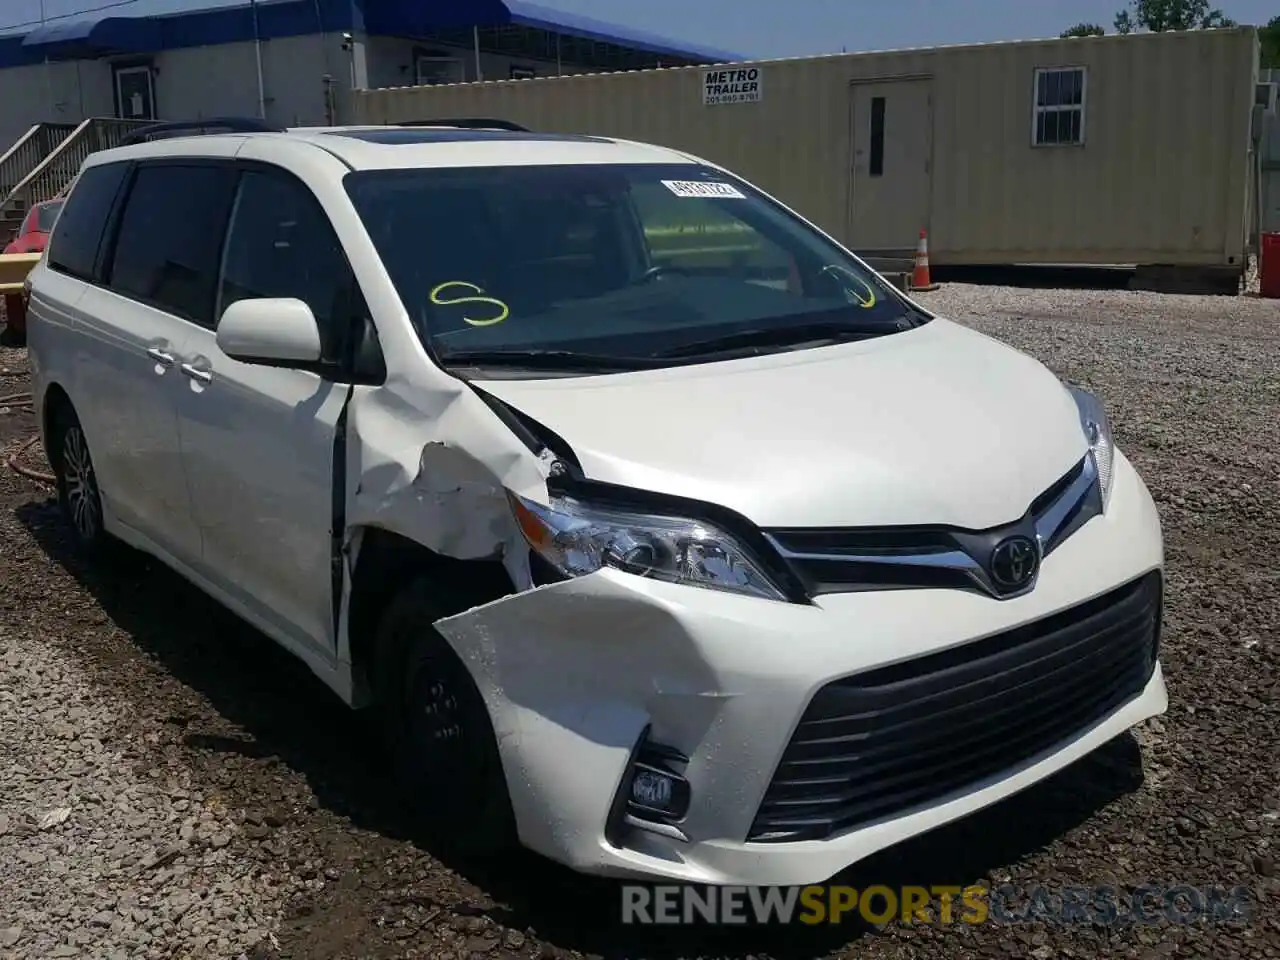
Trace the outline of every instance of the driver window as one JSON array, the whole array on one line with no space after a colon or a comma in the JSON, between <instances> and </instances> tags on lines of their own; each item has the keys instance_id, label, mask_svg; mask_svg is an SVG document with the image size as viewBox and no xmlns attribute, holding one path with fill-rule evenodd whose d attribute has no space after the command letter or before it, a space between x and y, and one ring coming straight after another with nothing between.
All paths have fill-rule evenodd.
<instances>
[{"instance_id":1,"label":"driver window","mask_svg":"<svg viewBox=\"0 0 1280 960\"><path fill-rule=\"evenodd\" d=\"M794 289L796 267L787 253L752 227L733 216L727 209L734 200L718 201L677 196L660 183L637 183L632 186L631 194L654 265L685 273L730 275L780 289Z\"/></svg>"},{"instance_id":2,"label":"driver window","mask_svg":"<svg viewBox=\"0 0 1280 960\"><path fill-rule=\"evenodd\" d=\"M336 362L343 358L348 338L355 332L357 294L356 281L341 246L322 208L304 184L282 174L250 170L242 175L234 207L220 279L218 317L231 303L248 298L297 298L308 304L315 316L321 332L324 360Z\"/></svg>"}]
</instances>

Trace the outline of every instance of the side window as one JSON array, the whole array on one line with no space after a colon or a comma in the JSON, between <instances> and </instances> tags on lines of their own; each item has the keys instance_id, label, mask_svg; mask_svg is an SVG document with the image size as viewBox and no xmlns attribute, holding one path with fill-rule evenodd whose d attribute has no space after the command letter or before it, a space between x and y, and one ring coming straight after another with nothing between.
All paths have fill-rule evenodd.
<instances>
[{"instance_id":1,"label":"side window","mask_svg":"<svg viewBox=\"0 0 1280 960\"><path fill-rule=\"evenodd\" d=\"M48 264L51 269L88 281L94 281L96 263L107 221L128 169L126 163L112 163L89 167L81 173L57 221L49 242Z\"/></svg>"},{"instance_id":2,"label":"side window","mask_svg":"<svg viewBox=\"0 0 1280 960\"><path fill-rule=\"evenodd\" d=\"M222 266L219 296L219 313L238 300L253 298L296 298L308 303L320 326L326 361L341 361L349 338L355 331L357 286L343 249L322 207L304 184L284 174L250 171L241 177Z\"/></svg>"},{"instance_id":3,"label":"side window","mask_svg":"<svg viewBox=\"0 0 1280 960\"><path fill-rule=\"evenodd\" d=\"M764 279L786 278L790 263L786 253L753 227L731 215L724 207L711 200L679 197L660 184L638 183L632 186L631 195L655 264L692 272L732 273Z\"/></svg>"},{"instance_id":4,"label":"side window","mask_svg":"<svg viewBox=\"0 0 1280 960\"><path fill-rule=\"evenodd\" d=\"M1083 145L1084 140L1084 122L1086 91L1086 73L1083 67L1037 68L1035 72L1033 146Z\"/></svg>"},{"instance_id":5,"label":"side window","mask_svg":"<svg viewBox=\"0 0 1280 960\"><path fill-rule=\"evenodd\" d=\"M112 290L212 329L218 257L234 180L234 170L226 165L162 164L138 168L121 217L108 283Z\"/></svg>"}]
</instances>

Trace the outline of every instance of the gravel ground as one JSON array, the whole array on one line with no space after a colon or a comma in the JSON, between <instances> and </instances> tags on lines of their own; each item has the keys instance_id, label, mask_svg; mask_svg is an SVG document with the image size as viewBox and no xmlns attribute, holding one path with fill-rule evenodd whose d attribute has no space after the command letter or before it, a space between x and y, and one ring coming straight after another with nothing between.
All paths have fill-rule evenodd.
<instances>
[{"instance_id":1,"label":"gravel ground","mask_svg":"<svg viewBox=\"0 0 1280 960\"><path fill-rule=\"evenodd\" d=\"M844 926L823 930L653 931L619 926L617 889L521 855L498 864L446 863L414 843L368 748L367 732L303 668L154 562L132 555L105 569L85 569L70 556L45 488L0 470L0 958L123 957L375 958L767 957L1280 957L1276 854L1280 807L1280 690L1277 686L1277 630L1280 614L1280 305L1249 298L1201 298L1125 292L1043 291L955 286L921 297L928 305L1035 354L1060 374L1099 390L1109 404L1118 439L1151 487L1166 525L1169 599L1163 657L1172 701L1169 712L1024 795L860 865L846 882L910 883L1247 885L1258 901L1249 923L1140 926ZM34 426L25 407L0 407L0 447L10 454ZM0 397L27 388L24 353L0 349Z\"/></svg>"}]
</instances>

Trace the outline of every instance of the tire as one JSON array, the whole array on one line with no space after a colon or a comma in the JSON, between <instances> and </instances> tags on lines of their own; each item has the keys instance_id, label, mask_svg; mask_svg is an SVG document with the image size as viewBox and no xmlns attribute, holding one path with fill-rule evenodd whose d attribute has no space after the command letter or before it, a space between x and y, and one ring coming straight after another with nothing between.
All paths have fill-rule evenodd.
<instances>
[{"instance_id":1,"label":"tire","mask_svg":"<svg viewBox=\"0 0 1280 960\"><path fill-rule=\"evenodd\" d=\"M104 529L101 496L87 438L75 412L69 405L63 405L54 413L50 435L50 449L47 454L56 479L57 497L62 514L69 528L74 545L83 555L96 556L106 550L111 539Z\"/></svg>"},{"instance_id":2,"label":"tire","mask_svg":"<svg viewBox=\"0 0 1280 960\"><path fill-rule=\"evenodd\" d=\"M386 610L378 627L374 685L380 731L415 817L440 844L462 854L485 856L499 855L516 846L515 824L492 723L485 702L464 664L432 624L450 609L432 596L440 587L430 579L420 579L399 594Z\"/></svg>"}]
</instances>

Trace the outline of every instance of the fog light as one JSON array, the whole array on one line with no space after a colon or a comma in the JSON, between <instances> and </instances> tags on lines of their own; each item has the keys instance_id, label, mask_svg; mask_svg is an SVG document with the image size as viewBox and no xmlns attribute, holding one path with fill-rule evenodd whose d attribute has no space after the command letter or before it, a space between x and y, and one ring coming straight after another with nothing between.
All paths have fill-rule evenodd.
<instances>
[{"instance_id":1,"label":"fog light","mask_svg":"<svg viewBox=\"0 0 1280 960\"><path fill-rule=\"evenodd\" d=\"M688 780L678 771L687 768L689 758L677 750L649 739L650 728L646 727L638 739L613 799L605 826L605 839L615 847L624 848L629 831L637 829L646 830L687 842L687 838L676 825L683 821L690 807L691 789Z\"/></svg>"},{"instance_id":2,"label":"fog light","mask_svg":"<svg viewBox=\"0 0 1280 960\"><path fill-rule=\"evenodd\" d=\"M690 790L687 780L678 774L643 761L637 761L634 767L629 791L628 812L643 819L659 819L669 821L677 821L683 818L689 806Z\"/></svg>"},{"instance_id":3,"label":"fog light","mask_svg":"<svg viewBox=\"0 0 1280 960\"><path fill-rule=\"evenodd\" d=\"M669 808L674 791L672 783L672 778L668 775L640 769L634 776L631 789L631 801L638 805L653 809L665 810Z\"/></svg>"}]
</instances>

